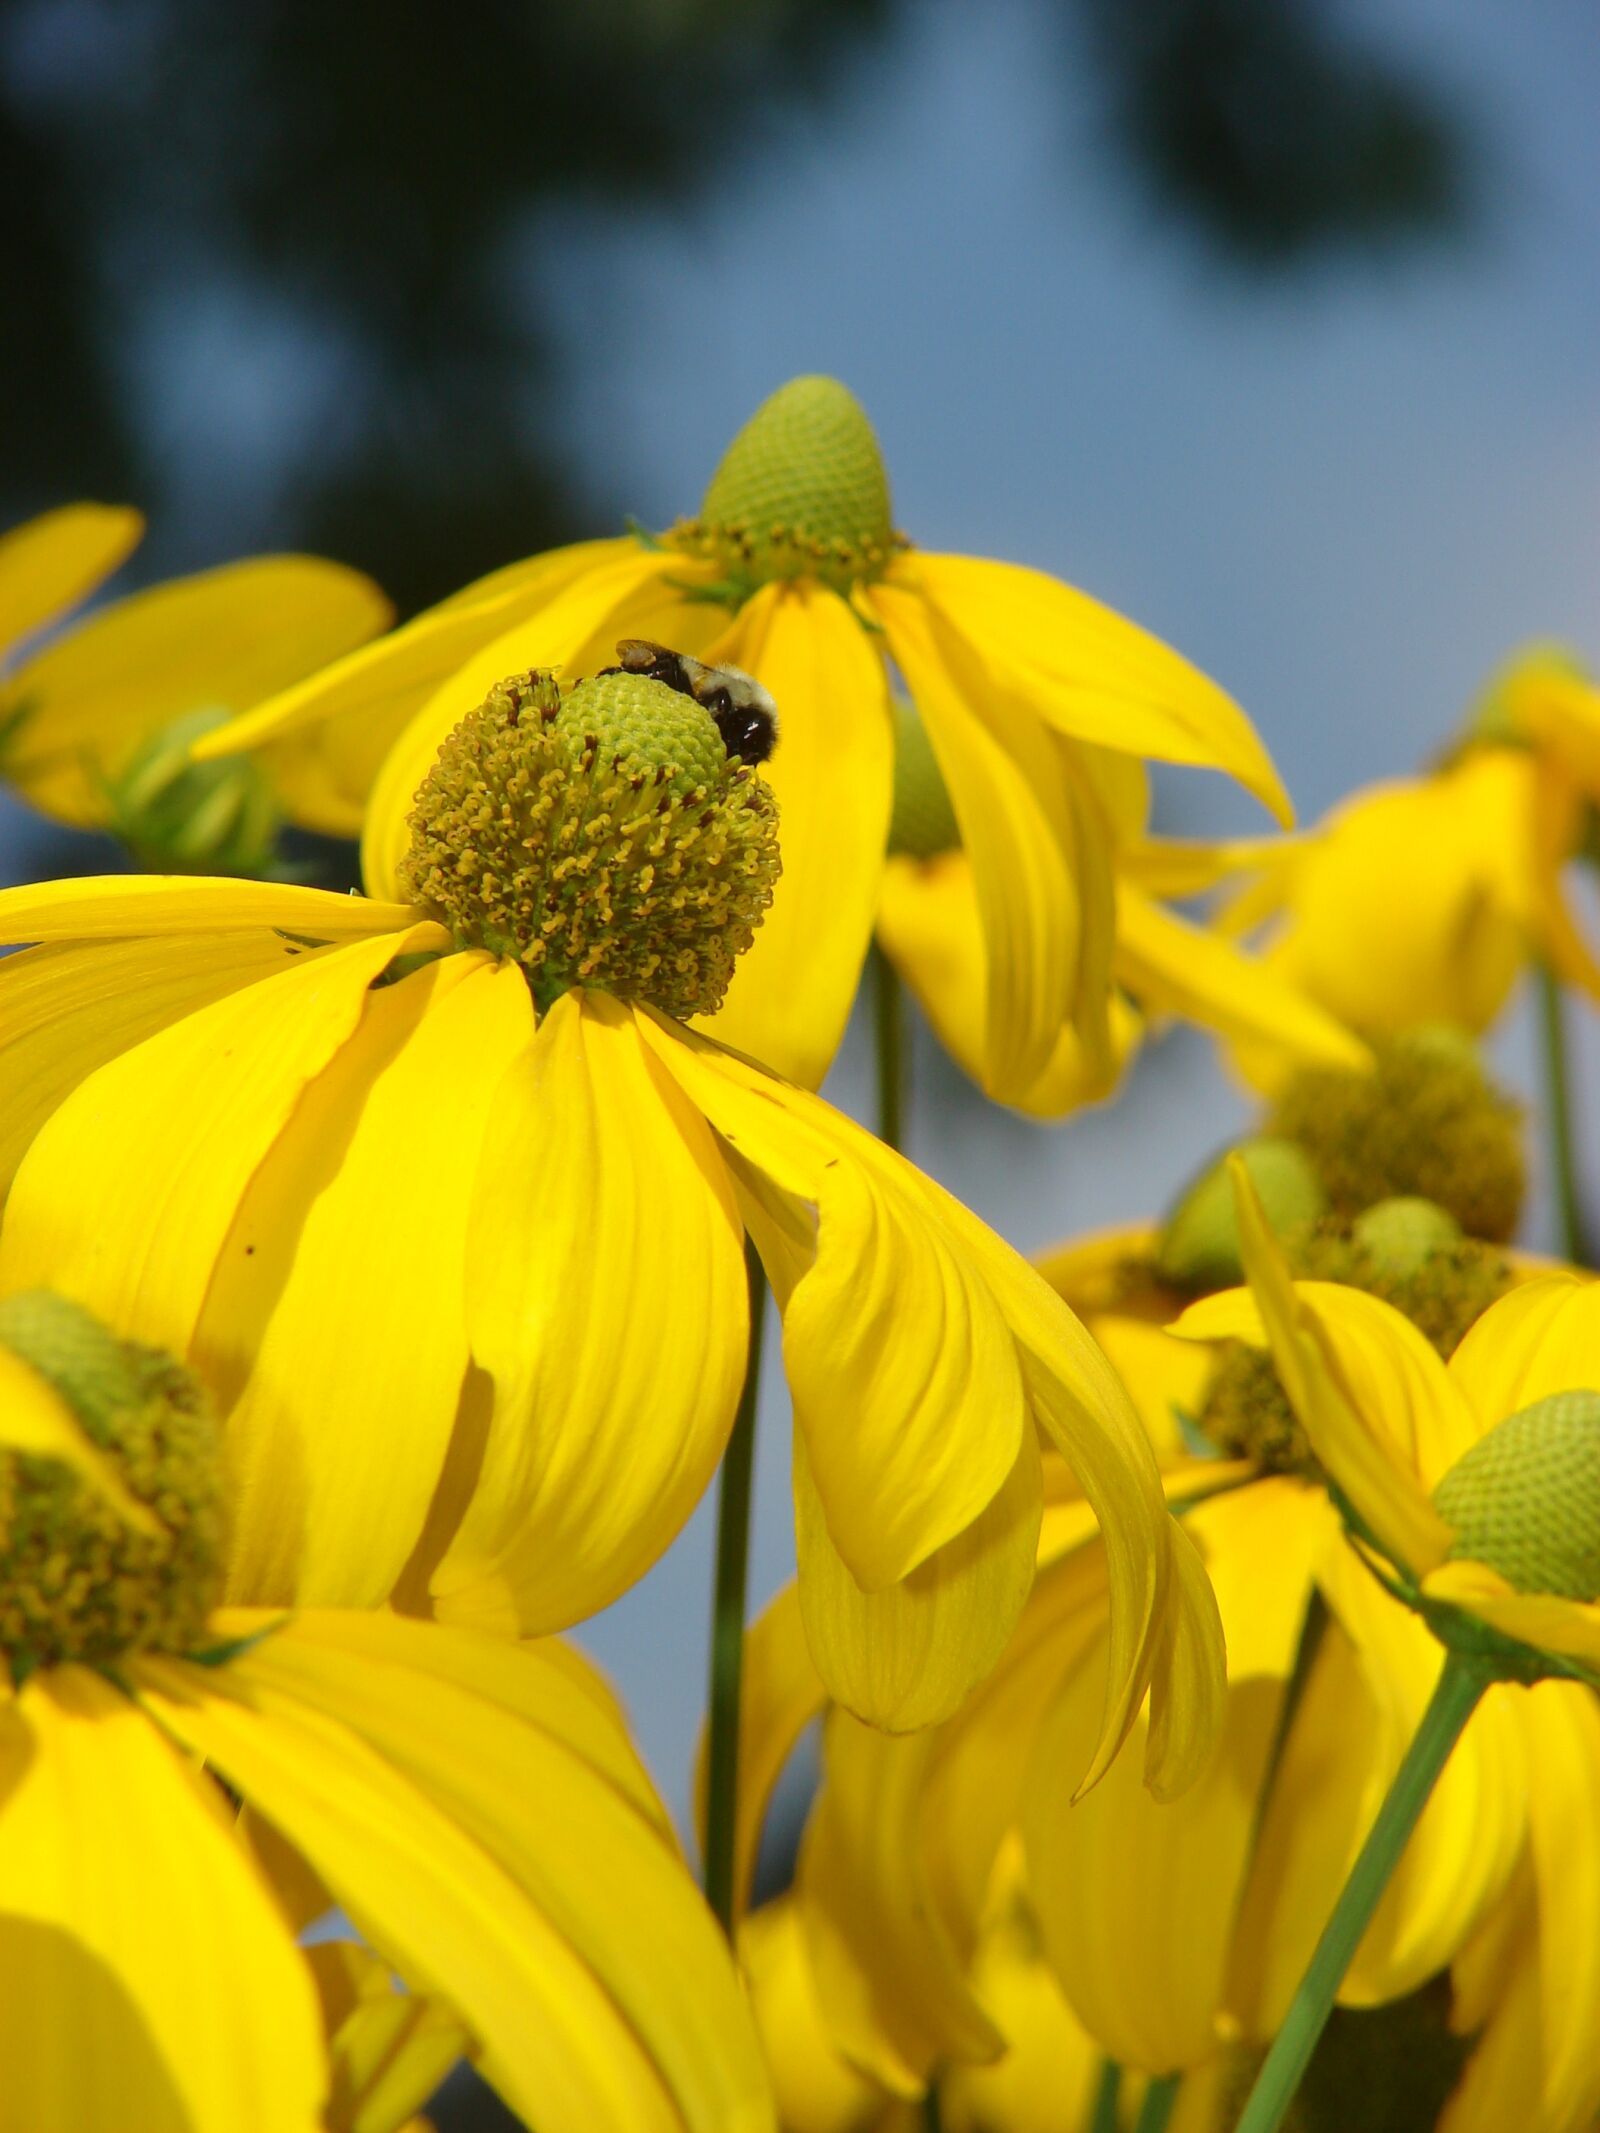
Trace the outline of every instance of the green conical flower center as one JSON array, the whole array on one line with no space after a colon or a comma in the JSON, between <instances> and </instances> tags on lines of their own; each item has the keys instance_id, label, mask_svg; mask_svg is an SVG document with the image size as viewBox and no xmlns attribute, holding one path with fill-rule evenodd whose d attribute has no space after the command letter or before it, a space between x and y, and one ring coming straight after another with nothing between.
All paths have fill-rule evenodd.
<instances>
[{"instance_id":1,"label":"green conical flower center","mask_svg":"<svg viewBox=\"0 0 1600 2133\"><path fill-rule=\"evenodd\" d=\"M1330 1218L1304 1223L1278 1238L1294 1278L1336 1282L1380 1298L1410 1320L1444 1358L1448 1358L1470 1327L1511 1285L1510 1267L1495 1248L1466 1236L1444 1210L1413 1198L1380 1202L1352 1223ZM1316 1463L1268 1352L1237 1342L1223 1350L1198 1421L1207 1439L1231 1456L1252 1458L1267 1470L1317 1474Z\"/></svg>"},{"instance_id":2,"label":"green conical flower center","mask_svg":"<svg viewBox=\"0 0 1600 2133\"><path fill-rule=\"evenodd\" d=\"M1487 1564L1519 1591L1590 1603L1600 1598L1600 1391L1574 1390L1549 1396L1499 1422L1442 1477L1434 1493L1435 1506L1455 1531L1451 1556Z\"/></svg>"},{"instance_id":3,"label":"green conical flower center","mask_svg":"<svg viewBox=\"0 0 1600 2133\"><path fill-rule=\"evenodd\" d=\"M1419 1030L1378 1045L1373 1069L1304 1068L1286 1085L1267 1122L1268 1133L1296 1142L1310 1157L1334 1213L1350 1218L1383 1199L1408 1196L1431 1201L1451 1215L1468 1235L1503 1243L1515 1230L1526 1183L1519 1111L1487 1079L1468 1038L1443 1028Z\"/></svg>"},{"instance_id":4,"label":"green conical flower center","mask_svg":"<svg viewBox=\"0 0 1600 2133\"><path fill-rule=\"evenodd\" d=\"M895 699L895 761L893 802L887 847L889 854L927 860L960 847L960 830L945 782L925 727L914 706L905 698Z\"/></svg>"},{"instance_id":5,"label":"green conical flower center","mask_svg":"<svg viewBox=\"0 0 1600 2133\"><path fill-rule=\"evenodd\" d=\"M780 868L776 801L755 769L729 756L711 713L693 697L657 680L623 672L600 674L562 696L549 675L532 671L506 680L453 730L417 795L401 882L406 894L437 912L462 946L479 947L521 963L541 1010L573 986L592 986L654 1005L678 1019L715 1011L768 906Z\"/></svg>"},{"instance_id":6,"label":"green conical flower center","mask_svg":"<svg viewBox=\"0 0 1600 2133\"><path fill-rule=\"evenodd\" d=\"M223 1570L223 1504L216 1427L195 1377L162 1351L119 1340L82 1307L48 1291L12 1295L0 1303L0 1342L50 1384L100 1448L111 1455L123 1483L159 1520L160 1533L137 1532L99 1494L56 1461L0 1451L0 1644L18 1680L40 1666L72 1661L101 1665L137 1649L190 1650L201 1640L207 1615L219 1595Z\"/></svg>"},{"instance_id":7,"label":"green conical flower center","mask_svg":"<svg viewBox=\"0 0 1600 2133\"><path fill-rule=\"evenodd\" d=\"M250 753L199 763L190 760L190 747L203 736L231 722L232 712L209 706L184 714L145 740L107 787L111 830L145 866L157 871L260 873L272 859L280 818L272 783L256 754Z\"/></svg>"},{"instance_id":8,"label":"green conical flower center","mask_svg":"<svg viewBox=\"0 0 1600 2133\"><path fill-rule=\"evenodd\" d=\"M720 564L734 599L772 581L814 576L840 591L881 574L896 547L887 476L875 436L863 408L843 385L826 376L802 376L775 392L735 436L712 478L697 519L680 522L671 536L677 545Z\"/></svg>"}]
</instances>

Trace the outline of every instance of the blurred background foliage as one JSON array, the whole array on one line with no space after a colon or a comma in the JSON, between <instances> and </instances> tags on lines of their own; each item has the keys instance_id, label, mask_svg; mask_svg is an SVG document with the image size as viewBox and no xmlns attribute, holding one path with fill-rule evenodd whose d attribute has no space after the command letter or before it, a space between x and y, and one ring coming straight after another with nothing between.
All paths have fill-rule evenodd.
<instances>
[{"instance_id":1,"label":"blurred background foliage","mask_svg":"<svg viewBox=\"0 0 1600 2133\"><path fill-rule=\"evenodd\" d=\"M782 107L835 94L867 47L915 36L920 0L486 0L458 8L339 0L11 0L0 12L0 239L8 319L0 341L0 391L11 414L0 451L0 523L73 494L139 500L154 523L139 575L200 565L257 545L308 546L370 569L408 611L511 557L600 527L563 429L569 396L545 322L564 301L559 249L540 245L553 211L576 202L659 207L730 189ZM1057 66L1100 69L1109 136L1152 197L1213 254L1260 273L1336 245L1402 243L1459 215L1465 195L1458 129L1425 90L1367 51L1336 8L1311 0L1039 0L1058 21ZM198 469L185 421L189 396L163 359L180 316L196 389L218 403L227 444ZM707 335L739 332L738 314L709 310Z\"/></svg>"}]
</instances>

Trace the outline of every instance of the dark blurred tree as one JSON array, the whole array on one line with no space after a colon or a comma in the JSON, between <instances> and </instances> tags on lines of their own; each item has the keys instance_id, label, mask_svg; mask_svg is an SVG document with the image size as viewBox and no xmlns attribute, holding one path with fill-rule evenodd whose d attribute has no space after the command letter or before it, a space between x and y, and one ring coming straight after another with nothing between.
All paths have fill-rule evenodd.
<instances>
[{"instance_id":1,"label":"dark blurred tree","mask_svg":"<svg viewBox=\"0 0 1600 2133\"><path fill-rule=\"evenodd\" d=\"M894 18L914 35L917 0L471 0L458 8L349 0L0 0L0 265L6 290L0 524L72 493L138 498L157 514L147 569L179 570L267 541L319 547L371 568L407 608L593 523L561 448L555 340L540 324L564 295L542 256L543 215L577 201L660 203L727 186L781 101L826 93L862 42ZM1404 233L1446 211L1458 194L1453 138L1423 96L1350 47L1325 0L1043 0L1089 28L1126 145L1161 197L1236 251L1273 263L1345 236ZM213 346L207 420L220 396L233 428L201 495L182 380L148 374L179 343L191 365Z\"/></svg>"},{"instance_id":2,"label":"dark blurred tree","mask_svg":"<svg viewBox=\"0 0 1600 2133\"><path fill-rule=\"evenodd\" d=\"M1074 16L1087 16L1095 49L1111 76L1114 114L1136 164L1163 205L1184 210L1231 253L1262 266L1281 266L1340 242L1391 240L1446 225L1464 206L1464 163L1459 135L1427 93L1350 39L1335 8L1315 0L1068 0Z\"/></svg>"}]
</instances>

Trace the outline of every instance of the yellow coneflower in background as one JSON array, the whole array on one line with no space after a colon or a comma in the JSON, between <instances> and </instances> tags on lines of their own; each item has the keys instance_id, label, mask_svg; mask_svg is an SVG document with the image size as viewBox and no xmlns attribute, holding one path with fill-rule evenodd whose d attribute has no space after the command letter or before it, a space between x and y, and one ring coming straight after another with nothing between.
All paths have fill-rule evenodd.
<instances>
[{"instance_id":1,"label":"yellow coneflower in background","mask_svg":"<svg viewBox=\"0 0 1600 2133\"><path fill-rule=\"evenodd\" d=\"M373 894L392 895L413 794L461 709L506 673L536 665L590 672L626 637L642 637L751 672L781 703L784 718L770 776L784 811L784 876L763 935L732 988L716 1034L812 1087L819 1082L841 1035L875 924L891 814L894 755L891 666L916 699L953 804L972 871L984 946L983 1087L1007 1101L1026 1101L1070 1025L1091 1060L1108 1052L1112 843L1097 755L1133 768L1146 759L1222 769L1287 821L1290 805L1264 748L1233 700L1170 649L1077 590L1017 565L921 552L895 532L885 467L866 415L842 384L803 376L773 394L728 447L697 515L662 534L583 543L492 574L373 646L285 693L203 754L315 732L324 764L342 763L347 828L363 827L366 878Z\"/></svg>"},{"instance_id":2,"label":"yellow coneflower in background","mask_svg":"<svg viewBox=\"0 0 1600 2133\"><path fill-rule=\"evenodd\" d=\"M118 1338L74 1301L40 1290L0 1300L0 1483L5 1512L0 1588L0 2043L7 2127L98 2133L258 2133L355 2123L347 2107L358 2084L380 2105L372 2046L411 2035L409 2111L463 2048L529 2123L579 2133L608 2124L761 2133L773 2123L758 2049L723 1940L688 1877L667 1821L606 1689L575 1655L554 1644L518 1646L384 1614L215 1607L225 1573L227 1505L215 1427L197 1379L161 1352ZM360 2015L334 1953L298 1946L295 1929L333 1905L355 1925L383 1972L386 2005ZM396 1973L419 2001L393 1994Z\"/></svg>"},{"instance_id":3,"label":"yellow coneflower in background","mask_svg":"<svg viewBox=\"0 0 1600 2133\"><path fill-rule=\"evenodd\" d=\"M0 1059L10 1199L0 1253L0 1288L59 1278L108 1316L190 1358L219 1392L237 1498L236 1588L270 1600L402 1605L509 1634L563 1626L599 1608L639 1577L676 1534L710 1480L731 1428L748 1349L747 1232L778 1296L796 1418L794 1470L802 1589L816 1659L842 1701L879 1724L915 1728L950 1711L997 1655L1033 1579L1042 1433L1070 1462L1106 1531L1113 1599L1102 1768L1152 1682L1163 1719L1149 1756L1156 1783L1178 1785L1207 1738L1218 1661L1209 1593L1164 1506L1154 1459L1121 1387L1064 1303L966 1209L820 1101L682 1025L714 1005L770 894L776 864L772 798L694 699L654 680L611 673L561 694L539 674L507 682L460 722L416 799L402 882L415 901L372 902L259 883L81 880L0 896L0 936L43 944L0 965L8 1034Z\"/></svg>"},{"instance_id":4,"label":"yellow coneflower in background","mask_svg":"<svg viewBox=\"0 0 1600 2133\"><path fill-rule=\"evenodd\" d=\"M247 559L125 596L36 646L32 640L89 596L134 548L143 530L142 516L129 508L84 504L60 508L0 536L0 778L48 816L75 827L108 830L122 839L143 863L171 867L259 871L270 859L285 793L274 750L252 767L248 760L202 766L188 760L193 742L382 631L392 617L391 604L369 578L338 563L294 555ZM317 775L313 751L299 750L294 775L297 788L309 791Z\"/></svg>"}]
</instances>

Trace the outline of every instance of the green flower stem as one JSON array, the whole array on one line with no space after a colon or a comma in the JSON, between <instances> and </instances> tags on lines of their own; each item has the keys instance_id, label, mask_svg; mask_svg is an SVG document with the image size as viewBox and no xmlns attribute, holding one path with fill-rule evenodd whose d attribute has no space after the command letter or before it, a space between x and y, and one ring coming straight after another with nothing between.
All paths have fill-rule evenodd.
<instances>
[{"instance_id":1,"label":"green flower stem","mask_svg":"<svg viewBox=\"0 0 1600 2133\"><path fill-rule=\"evenodd\" d=\"M1275 2133L1289 2107L1333 2007L1337 1991L1406 1844L1461 1733L1491 1679L1470 1662L1451 1651L1417 1731L1321 1937L1286 2018L1264 2062L1235 2133Z\"/></svg>"},{"instance_id":2,"label":"green flower stem","mask_svg":"<svg viewBox=\"0 0 1600 2133\"><path fill-rule=\"evenodd\" d=\"M875 1046L877 1067L878 1137L897 1152L903 1147L907 1063L904 997L899 977L882 949L874 946L871 955L873 982Z\"/></svg>"},{"instance_id":3,"label":"green flower stem","mask_svg":"<svg viewBox=\"0 0 1600 2133\"><path fill-rule=\"evenodd\" d=\"M1547 965L1538 965L1537 980L1551 1166L1557 1193L1563 1254L1571 1262L1585 1267L1593 1263L1578 1186L1563 996L1559 980Z\"/></svg>"},{"instance_id":4,"label":"green flower stem","mask_svg":"<svg viewBox=\"0 0 1600 2133\"><path fill-rule=\"evenodd\" d=\"M734 1878L742 1672L756 1418L761 1367L766 1295L765 1275L753 1244L746 1240L746 1263L749 1303L749 1339L746 1373L736 1417L720 1471L710 1665L704 1874L707 1902L731 1939L734 1922Z\"/></svg>"},{"instance_id":5,"label":"green flower stem","mask_svg":"<svg viewBox=\"0 0 1600 2133\"><path fill-rule=\"evenodd\" d=\"M1119 2119L1119 2103L1122 2074L1121 2065L1116 2061L1107 2057L1102 2063L1090 2124L1090 2133L1118 2133Z\"/></svg>"},{"instance_id":6,"label":"green flower stem","mask_svg":"<svg viewBox=\"0 0 1600 2133\"><path fill-rule=\"evenodd\" d=\"M1175 2106L1182 2076L1176 2072L1165 2076L1152 2078L1148 2083L1136 2124L1135 2133L1164 2133Z\"/></svg>"}]
</instances>

